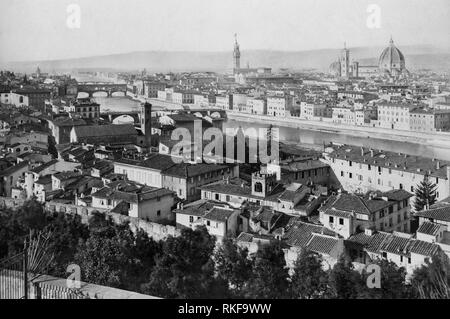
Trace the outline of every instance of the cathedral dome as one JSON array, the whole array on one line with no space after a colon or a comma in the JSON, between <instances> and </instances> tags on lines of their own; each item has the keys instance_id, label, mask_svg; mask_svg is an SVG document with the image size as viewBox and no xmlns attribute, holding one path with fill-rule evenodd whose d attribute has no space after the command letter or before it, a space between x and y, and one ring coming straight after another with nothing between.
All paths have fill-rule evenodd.
<instances>
[{"instance_id":1,"label":"cathedral dome","mask_svg":"<svg viewBox=\"0 0 450 319\"><path fill-rule=\"evenodd\" d=\"M405 69L405 60L404 56L400 50L394 45L392 38L391 38L389 46L383 50L380 56L378 65L380 73L390 73L391 75L402 74Z\"/></svg>"}]
</instances>

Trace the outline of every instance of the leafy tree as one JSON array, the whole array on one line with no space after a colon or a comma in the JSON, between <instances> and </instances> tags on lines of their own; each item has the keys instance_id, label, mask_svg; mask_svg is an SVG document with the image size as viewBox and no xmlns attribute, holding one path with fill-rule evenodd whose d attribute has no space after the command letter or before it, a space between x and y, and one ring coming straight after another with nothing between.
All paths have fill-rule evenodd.
<instances>
[{"instance_id":1,"label":"leafy tree","mask_svg":"<svg viewBox=\"0 0 450 319\"><path fill-rule=\"evenodd\" d=\"M414 298L431 299L450 299L450 267L448 257L445 255L434 255L431 261L427 260L425 265L415 270L411 279L411 284Z\"/></svg>"},{"instance_id":2,"label":"leafy tree","mask_svg":"<svg viewBox=\"0 0 450 319\"><path fill-rule=\"evenodd\" d=\"M416 211L421 211L428 208L436 202L436 193L437 185L431 182L431 181L427 175L425 175L424 178L416 188L415 191L415 198L414 207Z\"/></svg>"},{"instance_id":3,"label":"leafy tree","mask_svg":"<svg viewBox=\"0 0 450 319\"><path fill-rule=\"evenodd\" d=\"M189 229L183 229L180 236L176 237L170 237L164 241L161 254L156 257L156 264L150 276L150 281L142 286L142 290L146 293L167 298L211 298L224 297L227 292L226 283L220 278L214 277L214 263L211 257L215 246L215 236L210 236L205 227L201 227L195 230Z\"/></svg>"},{"instance_id":4,"label":"leafy tree","mask_svg":"<svg viewBox=\"0 0 450 319\"><path fill-rule=\"evenodd\" d=\"M245 298L270 299L285 298L288 294L288 290L289 284L288 279L289 275L284 256L281 243L277 241L258 250L255 257L252 271L252 275L245 290Z\"/></svg>"},{"instance_id":5,"label":"leafy tree","mask_svg":"<svg viewBox=\"0 0 450 319\"><path fill-rule=\"evenodd\" d=\"M291 296L294 298L306 299L325 298L328 290L328 276L322 267L322 257L316 253L303 249L295 264L294 273L291 280Z\"/></svg>"},{"instance_id":6,"label":"leafy tree","mask_svg":"<svg viewBox=\"0 0 450 319\"><path fill-rule=\"evenodd\" d=\"M337 262L332 269L329 275L329 283L331 290L332 298L345 299L352 299L357 297L359 291L362 284L361 277L359 273L355 271L353 266L350 260L346 256L342 254L339 258Z\"/></svg>"},{"instance_id":7,"label":"leafy tree","mask_svg":"<svg viewBox=\"0 0 450 319\"><path fill-rule=\"evenodd\" d=\"M227 282L232 292L235 297L242 297L242 290L245 286L247 282L251 277L252 273L252 260L248 258L248 250L240 248L230 239L225 239L220 247L216 251L214 255L214 259L216 267L217 276Z\"/></svg>"},{"instance_id":8,"label":"leafy tree","mask_svg":"<svg viewBox=\"0 0 450 319\"><path fill-rule=\"evenodd\" d=\"M86 240L89 236L89 231L87 225L83 224L79 215L75 215L62 213L55 213L48 216L49 221L45 228L46 231L51 231L52 235L52 244L55 257L54 261L49 270L49 271L53 276L62 277L66 276L66 270L68 265L74 262L74 257L77 251L80 240Z\"/></svg>"},{"instance_id":9,"label":"leafy tree","mask_svg":"<svg viewBox=\"0 0 450 319\"><path fill-rule=\"evenodd\" d=\"M406 270L402 267L398 267L394 262L383 259L379 259L374 264L380 266L380 288L369 288L367 284L367 279L371 280L373 273L363 272L362 276L363 282L358 297L366 299L396 299L408 297L409 290L405 284Z\"/></svg>"}]
</instances>

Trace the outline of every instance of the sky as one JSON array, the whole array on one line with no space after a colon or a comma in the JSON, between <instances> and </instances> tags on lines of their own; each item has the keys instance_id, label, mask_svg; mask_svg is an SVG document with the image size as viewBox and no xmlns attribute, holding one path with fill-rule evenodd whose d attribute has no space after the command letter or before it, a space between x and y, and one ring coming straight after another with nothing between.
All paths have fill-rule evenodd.
<instances>
[{"instance_id":1,"label":"sky","mask_svg":"<svg viewBox=\"0 0 450 319\"><path fill-rule=\"evenodd\" d=\"M49 60L141 51L231 51L236 33L242 50L261 49L292 51L342 47L345 41L348 47L387 45L391 34L397 46L424 44L450 48L450 0L163 0L0 0L0 62ZM367 11L370 4L376 5L380 10L379 28L367 26L367 19L377 13ZM73 28L73 23L68 25L67 20L72 21L73 11L67 13L69 4L76 4L80 9L80 28Z\"/></svg>"}]
</instances>

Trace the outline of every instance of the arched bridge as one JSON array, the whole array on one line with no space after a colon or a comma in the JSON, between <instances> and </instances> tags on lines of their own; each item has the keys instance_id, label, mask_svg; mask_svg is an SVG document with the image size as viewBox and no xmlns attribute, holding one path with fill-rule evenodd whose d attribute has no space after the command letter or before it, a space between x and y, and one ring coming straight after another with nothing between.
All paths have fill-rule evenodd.
<instances>
[{"instance_id":1,"label":"arched bridge","mask_svg":"<svg viewBox=\"0 0 450 319\"><path fill-rule=\"evenodd\" d=\"M122 112L118 111L106 111L100 113L100 117L107 121L111 122L111 123L117 118L121 116L127 115L133 118L136 124L140 123L140 111L126 111Z\"/></svg>"},{"instance_id":2,"label":"arched bridge","mask_svg":"<svg viewBox=\"0 0 450 319\"><path fill-rule=\"evenodd\" d=\"M79 93L83 92L89 94L90 97L92 97L94 93L99 92L106 92L109 98L113 93L118 92L123 92L125 96L127 92L127 85L125 84L116 84L108 82L79 82L78 85L78 91Z\"/></svg>"}]
</instances>

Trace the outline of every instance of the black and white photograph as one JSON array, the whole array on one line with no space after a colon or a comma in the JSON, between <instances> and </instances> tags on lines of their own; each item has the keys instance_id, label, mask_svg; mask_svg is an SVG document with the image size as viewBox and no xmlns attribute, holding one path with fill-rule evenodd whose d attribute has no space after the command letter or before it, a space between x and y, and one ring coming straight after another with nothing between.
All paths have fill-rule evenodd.
<instances>
[{"instance_id":1,"label":"black and white photograph","mask_svg":"<svg viewBox=\"0 0 450 319\"><path fill-rule=\"evenodd\" d=\"M55 300L132 299L147 309L162 306L168 317L268 317L287 307L293 310L316 300L450 299L450 0L0 0L0 304L8 299L51 299Z\"/></svg>"}]
</instances>

